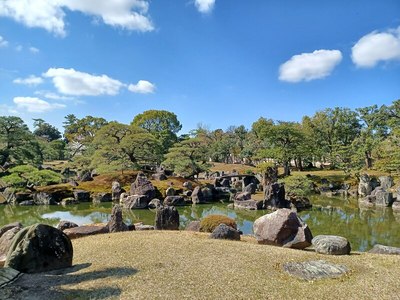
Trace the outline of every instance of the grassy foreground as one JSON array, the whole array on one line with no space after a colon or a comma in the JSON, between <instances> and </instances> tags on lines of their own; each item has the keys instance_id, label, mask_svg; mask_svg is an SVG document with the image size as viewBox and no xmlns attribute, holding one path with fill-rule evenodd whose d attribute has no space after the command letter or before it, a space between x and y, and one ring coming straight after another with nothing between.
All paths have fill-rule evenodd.
<instances>
[{"instance_id":1,"label":"grassy foreground","mask_svg":"<svg viewBox=\"0 0 400 300\"><path fill-rule=\"evenodd\" d=\"M74 267L67 272L52 272L54 274L26 275L5 292L14 299L246 299L399 299L400 257L395 256L352 253L350 256L327 256L308 251L294 250L256 244L254 238L246 237L240 242L207 239L208 234L185 232L152 231L154 232L130 232L100 235L73 240L74 252ZM349 275L336 279L327 279L310 282L302 281L290 276L283 271L282 266L285 262L313 260L319 259L345 265L352 270Z\"/></svg>"}]
</instances>

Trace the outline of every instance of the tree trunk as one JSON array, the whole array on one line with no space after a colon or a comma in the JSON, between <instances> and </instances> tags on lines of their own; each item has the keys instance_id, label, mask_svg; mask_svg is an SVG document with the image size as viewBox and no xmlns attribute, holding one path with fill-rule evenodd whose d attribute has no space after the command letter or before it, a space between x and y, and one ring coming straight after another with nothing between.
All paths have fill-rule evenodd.
<instances>
[{"instance_id":1,"label":"tree trunk","mask_svg":"<svg viewBox=\"0 0 400 300\"><path fill-rule=\"evenodd\" d=\"M365 151L365 165L367 169L373 168L372 167L372 160L371 153L369 151Z\"/></svg>"},{"instance_id":2,"label":"tree trunk","mask_svg":"<svg viewBox=\"0 0 400 300\"><path fill-rule=\"evenodd\" d=\"M299 171L303 171L303 168L302 161L301 157L298 157L297 162L297 166Z\"/></svg>"},{"instance_id":3,"label":"tree trunk","mask_svg":"<svg viewBox=\"0 0 400 300\"><path fill-rule=\"evenodd\" d=\"M289 162L285 162L284 165L284 176L290 176L290 164Z\"/></svg>"}]
</instances>

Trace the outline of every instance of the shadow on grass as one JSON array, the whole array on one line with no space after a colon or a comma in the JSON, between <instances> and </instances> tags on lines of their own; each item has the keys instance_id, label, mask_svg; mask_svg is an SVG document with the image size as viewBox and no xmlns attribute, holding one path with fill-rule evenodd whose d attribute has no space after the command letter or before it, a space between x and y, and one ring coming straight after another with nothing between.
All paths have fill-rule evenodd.
<instances>
[{"instance_id":1,"label":"shadow on grass","mask_svg":"<svg viewBox=\"0 0 400 300\"><path fill-rule=\"evenodd\" d=\"M53 271L47 273L29 274L25 274L12 284L0 290L0 299L46 299L50 300L57 299L103 299L111 297L119 297L123 291L118 287L108 285L116 278L121 278L134 275L139 271L133 268L120 267L106 268L104 270L75 273L91 266L91 264L80 264L66 269ZM76 284L93 281L93 285L92 289L73 289ZM108 279L104 282L94 282L106 278ZM71 288L64 287L69 285Z\"/></svg>"}]
</instances>

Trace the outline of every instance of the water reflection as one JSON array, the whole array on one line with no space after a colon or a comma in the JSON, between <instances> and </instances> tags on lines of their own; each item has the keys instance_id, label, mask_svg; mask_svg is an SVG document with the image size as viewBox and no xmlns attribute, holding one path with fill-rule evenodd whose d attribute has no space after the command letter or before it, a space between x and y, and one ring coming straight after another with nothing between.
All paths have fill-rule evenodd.
<instances>
[{"instance_id":1,"label":"water reflection","mask_svg":"<svg viewBox=\"0 0 400 300\"><path fill-rule=\"evenodd\" d=\"M396 213L390 208L371 209L359 208L356 199L313 197L312 202L315 208L300 213L301 218L306 222L311 229L314 236L320 234L331 234L345 236L350 240L353 250L364 251L369 250L374 244L378 243L396 247L400 247L400 213ZM59 206L36 206L28 207L0 206L0 226L12 222L19 221L26 226L39 222L55 226L61 220L69 220L80 225L92 223L106 222L110 219L111 203L92 204L84 203L67 207ZM180 218L181 228L185 227L189 222L200 219L209 214L223 214L235 219L240 230L245 234L252 234L253 221L268 212L265 211L249 211L228 209L226 203L216 203L214 204L178 207ZM129 224L140 222L147 224L154 224L155 210L128 210L124 212L125 222Z\"/></svg>"}]
</instances>

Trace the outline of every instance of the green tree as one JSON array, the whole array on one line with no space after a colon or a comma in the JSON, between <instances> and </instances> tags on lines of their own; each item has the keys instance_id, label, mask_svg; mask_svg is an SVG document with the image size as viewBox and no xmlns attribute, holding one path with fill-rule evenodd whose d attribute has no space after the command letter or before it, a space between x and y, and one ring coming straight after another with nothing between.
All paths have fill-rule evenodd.
<instances>
[{"instance_id":1,"label":"green tree","mask_svg":"<svg viewBox=\"0 0 400 300\"><path fill-rule=\"evenodd\" d=\"M96 135L93 141L93 145L95 149L92 159L91 167L100 168L108 167L108 169L113 168L122 170L129 168L137 168L146 165L156 165L160 163L161 159L161 148L160 144L154 136L145 130L134 125L127 125L116 122L110 122L97 131Z\"/></svg>"},{"instance_id":2,"label":"green tree","mask_svg":"<svg viewBox=\"0 0 400 300\"><path fill-rule=\"evenodd\" d=\"M65 128L64 135L67 141L71 154L72 159L76 154L84 152L91 144L94 138L97 131L108 123L104 118L100 118L91 116L87 116L79 120L74 114L70 114L65 117L66 120L63 123Z\"/></svg>"},{"instance_id":3,"label":"green tree","mask_svg":"<svg viewBox=\"0 0 400 300\"><path fill-rule=\"evenodd\" d=\"M62 137L60 132L57 128L46 122L42 119L34 119L33 118L34 122L33 124L34 128L33 134L38 137L43 139L49 142L60 139Z\"/></svg>"},{"instance_id":4,"label":"green tree","mask_svg":"<svg viewBox=\"0 0 400 300\"><path fill-rule=\"evenodd\" d=\"M4 166L6 164L16 164L31 163L37 165L42 162L39 145L35 138L21 118L13 116L0 116L0 165Z\"/></svg>"},{"instance_id":5,"label":"green tree","mask_svg":"<svg viewBox=\"0 0 400 300\"><path fill-rule=\"evenodd\" d=\"M134 118L131 124L142 128L146 130L156 137L156 139L160 141L162 148L163 153L166 153L171 146L178 141L177 133L181 130L182 126L178 120L176 114L168 111L162 110L148 110L134 117Z\"/></svg>"},{"instance_id":6,"label":"green tree","mask_svg":"<svg viewBox=\"0 0 400 300\"><path fill-rule=\"evenodd\" d=\"M166 167L172 169L177 173L187 178L191 178L195 176L204 171L208 170L209 166L207 162L209 155L209 149L207 141L203 138L198 137L196 138L191 138L187 139L175 144L169 151L165 156L165 160L162 164Z\"/></svg>"}]
</instances>

